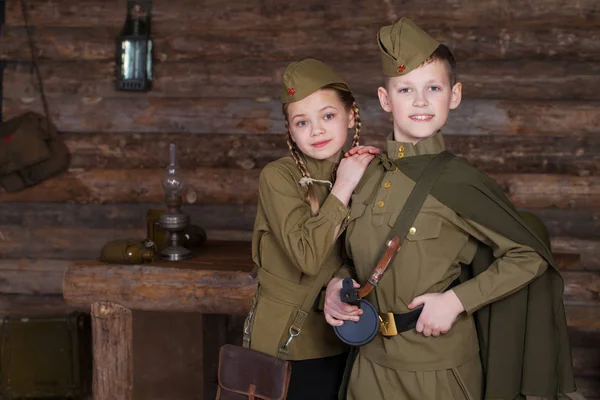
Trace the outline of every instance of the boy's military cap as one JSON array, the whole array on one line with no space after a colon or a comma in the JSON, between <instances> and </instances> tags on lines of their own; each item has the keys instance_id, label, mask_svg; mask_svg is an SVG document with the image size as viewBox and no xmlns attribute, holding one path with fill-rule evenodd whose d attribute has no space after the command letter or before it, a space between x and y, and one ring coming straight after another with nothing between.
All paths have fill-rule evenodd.
<instances>
[{"instance_id":1,"label":"boy's military cap","mask_svg":"<svg viewBox=\"0 0 600 400\"><path fill-rule=\"evenodd\" d=\"M405 75L422 64L426 59L432 55L440 44L432 37L420 28L408 18L403 17L393 25L383 26L378 33L377 39L381 53L383 74L389 77Z\"/></svg>"},{"instance_id":2,"label":"boy's military cap","mask_svg":"<svg viewBox=\"0 0 600 400\"><path fill-rule=\"evenodd\" d=\"M327 85L333 84L335 88L349 92L348 86L341 77L326 64L316 59L309 58L298 62L298 61L293 62L288 65L283 75L283 88L281 100L285 104L301 100L323 87Z\"/></svg>"}]
</instances>

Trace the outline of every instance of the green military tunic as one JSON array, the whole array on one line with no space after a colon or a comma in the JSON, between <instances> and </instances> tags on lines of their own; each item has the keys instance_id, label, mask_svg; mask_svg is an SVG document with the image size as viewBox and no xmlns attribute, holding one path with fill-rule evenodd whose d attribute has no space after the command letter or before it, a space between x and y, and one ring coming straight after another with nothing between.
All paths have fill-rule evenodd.
<instances>
[{"instance_id":1,"label":"green military tunic","mask_svg":"<svg viewBox=\"0 0 600 400\"><path fill-rule=\"evenodd\" d=\"M362 347L351 376L348 391L348 398L373 400L393 397L416 399L463 398L477 399L482 397L482 377L477 334L472 314L483 306L514 293L546 270L548 264L533 248L517 243L471 220L465 219L430 195L426 200L403 244L402 248L388 268L376 291L369 296L380 312L403 313L409 311L407 306L416 297L424 293L440 293L460 275L462 264L469 264L475 255L479 240L491 247L497 259L485 272L453 289L467 312L460 314L449 333L437 337L426 337L413 329L386 340L380 334L370 343ZM362 284L368 279L379 257L383 245L415 183L396 168L386 172L382 169L367 178L352 197L351 214L346 236L346 251L352 259L357 277ZM437 134L414 145L387 140L387 155L390 160L424 154L436 154L444 150L442 133Z\"/></svg>"},{"instance_id":2,"label":"green military tunic","mask_svg":"<svg viewBox=\"0 0 600 400\"><path fill-rule=\"evenodd\" d=\"M259 200L252 243L253 259L257 266L259 287L256 297L256 307L250 323L251 331L250 348L275 356L289 337L288 330L296 313L303 301L310 286L321 268L328 267L334 272L342 265L341 252L341 242L333 235L342 231L350 211L338 198L331 194L329 185L323 182L313 183L320 206L319 215L311 216L310 207L305 200L307 189L300 186L301 174L292 157L286 157L266 165L261 173L259 181ZM340 354L348 349L338 340L330 326L326 322L322 313L311 310L298 336L290 342L288 360L312 359ZM305 163L312 178L333 183L335 163L305 157Z\"/></svg>"}]
</instances>

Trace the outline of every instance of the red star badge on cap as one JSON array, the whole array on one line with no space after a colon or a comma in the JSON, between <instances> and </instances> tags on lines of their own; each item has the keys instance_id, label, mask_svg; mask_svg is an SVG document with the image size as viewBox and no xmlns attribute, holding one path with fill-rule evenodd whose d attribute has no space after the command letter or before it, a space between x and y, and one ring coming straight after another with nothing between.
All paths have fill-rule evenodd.
<instances>
[{"instance_id":1,"label":"red star badge on cap","mask_svg":"<svg viewBox=\"0 0 600 400\"><path fill-rule=\"evenodd\" d=\"M288 88L288 94L292 96L295 95L296 92L294 88Z\"/></svg>"},{"instance_id":2,"label":"red star badge on cap","mask_svg":"<svg viewBox=\"0 0 600 400\"><path fill-rule=\"evenodd\" d=\"M403 64L399 66L397 70L398 73L402 73L405 69L405 65Z\"/></svg>"}]
</instances>

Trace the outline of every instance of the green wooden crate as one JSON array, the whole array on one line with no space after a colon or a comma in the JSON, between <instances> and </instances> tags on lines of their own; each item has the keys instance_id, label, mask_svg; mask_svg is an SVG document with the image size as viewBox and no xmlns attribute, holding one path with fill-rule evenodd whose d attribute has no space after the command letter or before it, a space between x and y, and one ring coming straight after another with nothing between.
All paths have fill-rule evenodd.
<instances>
[{"instance_id":1,"label":"green wooden crate","mask_svg":"<svg viewBox=\"0 0 600 400\"><path fill-rule=\"evenodd\" d=\"M55 398L78 399L91 394L92 361L91 338L91 325L89 316L82 313L74 313L66 316L25 318L21 317L6 317L2 320L0 330L0 393L3 399Z\"/></svg>"}]
</instances>

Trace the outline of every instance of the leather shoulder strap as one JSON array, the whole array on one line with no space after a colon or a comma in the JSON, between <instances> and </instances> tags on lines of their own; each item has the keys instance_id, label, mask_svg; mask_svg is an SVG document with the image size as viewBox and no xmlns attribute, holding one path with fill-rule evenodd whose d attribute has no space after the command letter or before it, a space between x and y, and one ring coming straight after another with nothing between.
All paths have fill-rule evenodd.
<instances>
[{"instance_id":1,"label":"leather shoulder strap","mask_svg":"<svg viewBox=\"0 0 600 400\"><path fill-rule=\"evenodd\" d=\"M444 151L434 157L427 166L415 184L390 233L383 249L382 255L371 276L363 288L360 289L358 295L362 298L366 296L378 283L389 264L395 255L400 249L403 242L410 228L414 222L427 196L444 168L454 157L452 153Z\"/></svg>"}]
</instances>

